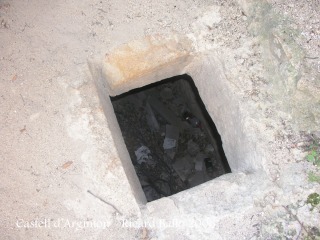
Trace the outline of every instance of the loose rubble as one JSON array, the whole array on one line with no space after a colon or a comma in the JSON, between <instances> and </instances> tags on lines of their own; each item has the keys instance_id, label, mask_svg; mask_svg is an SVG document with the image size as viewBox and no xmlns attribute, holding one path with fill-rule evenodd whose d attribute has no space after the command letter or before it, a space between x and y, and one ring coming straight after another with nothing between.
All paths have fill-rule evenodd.
<instances>
[{"instance_id":1,"label":"loose rubble","mask_svg":"<svg viewBox=\"0 0 320 240\"><path fill-rule=\"evenodd\" d=\"M225 173L222 163L205 130L199 116L195 116L188 107L187 94L182 90L181 83L185 79L175 79L174 81L162 83L157 86L122 96L117 97L112 100L115 112L128 150L142 187L149 202L160 198L164 196L168 196L195 186L219 176Z\"/></svg>"}]
</instances>

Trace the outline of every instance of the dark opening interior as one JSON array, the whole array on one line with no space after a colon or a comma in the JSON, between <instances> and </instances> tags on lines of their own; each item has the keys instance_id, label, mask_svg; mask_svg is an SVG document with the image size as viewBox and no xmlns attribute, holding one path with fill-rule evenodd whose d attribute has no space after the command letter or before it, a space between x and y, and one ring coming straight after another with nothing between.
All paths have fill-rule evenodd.
<instances>
[{"instance_id":1,"label":"dark opening interior","mask_svg":"<svg viewBox=\"0 0 320 240\"><path fill-rule=\"evenodd\" d=\"M180 192L222 175L231 171L222 147L222 141L214 123L207 111L201 99L197 89L191 77L187 75L180 75L145 86L111 98L115 113L126 145L136 172L148 201L151 201Z\"/></svg>"}]
</instances>

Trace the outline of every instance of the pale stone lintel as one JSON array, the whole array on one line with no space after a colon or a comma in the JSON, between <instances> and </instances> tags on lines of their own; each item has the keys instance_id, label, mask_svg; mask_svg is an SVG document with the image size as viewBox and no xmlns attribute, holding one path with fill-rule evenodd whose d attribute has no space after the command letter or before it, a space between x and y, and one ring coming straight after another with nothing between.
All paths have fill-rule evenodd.
<instances>
[{"instance_id":1,"label":"pale stone lintel","mask_svg":"<svg viewBox=\"0 0 320 240\"><path fill-rule=\"evenodd\" d=\"M117 95L136 88L170 77L185 73L184 69L191 61L193 57L193 49L191 40L184 36L174 36L166 37L157 35L155 36L149 36L140 40L137 40L121 46L113 51L111 54L107 54L104 60L103 67L103 74L108 86L110 95Z\"/></svg>"}]
</instances>

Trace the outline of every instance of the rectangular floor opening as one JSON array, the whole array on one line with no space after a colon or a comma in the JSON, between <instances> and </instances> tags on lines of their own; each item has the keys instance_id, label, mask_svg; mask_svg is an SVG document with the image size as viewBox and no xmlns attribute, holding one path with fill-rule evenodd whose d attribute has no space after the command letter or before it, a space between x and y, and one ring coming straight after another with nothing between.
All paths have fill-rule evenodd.
<instances>
[{"instance_id":1,"label":"rectangular floor opening","mask_svg":"<svg viewBox=\"0 0 320 240\"><path fill-rule=\"evenodd\" d=\"M187 75L177 76L133 90L115 97L110 97L123 137L133 165L148 202L183 191L230 172L230 168L222 147L222 141L214 123L207 111L201 99L197 89L191 77Z\"/></svg>"}]
</instances>

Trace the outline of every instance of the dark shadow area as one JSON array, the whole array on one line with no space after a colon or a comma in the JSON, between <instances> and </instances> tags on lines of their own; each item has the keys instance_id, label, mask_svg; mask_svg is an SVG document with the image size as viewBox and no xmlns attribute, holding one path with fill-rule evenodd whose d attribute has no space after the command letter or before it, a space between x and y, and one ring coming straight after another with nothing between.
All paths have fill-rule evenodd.
<instances>
[{"instance_id":1,"label":"dark shadow area","mask_svg":"<svg viewBox=\"0 0 320 240\"><path fill-rule=\"evenodd\" d=\"M212 135L216 141L217 145L217 149L222 161L223 166L226 172L226 173L230 173L231 171L229 164L226 157L222 146L222 142L221 137L218 131L214 122L207 111L205 106L201 98L197 88L195 85L194 81L192 79L189 75L182 75L183 79L184 79L188 82L192 89L199 107L203 116L209 127L206 129L212 133Z\"/></svg>"},{"instance_id":2,"label":"dark shadow area","mask_svg":"<svg viewBox=\"0 0 320 240\"><path fill-rule=\"evenodd\" d=\"M168 196L195 186L231 171L223 150L221 138L212 119L206 110L195 85L191 77L187 75L182 75L163 80L128 92L111 98L115 113L128 151L140 182L148 201L153 201L164 196Z\"/></svg>"}]
</instances>

